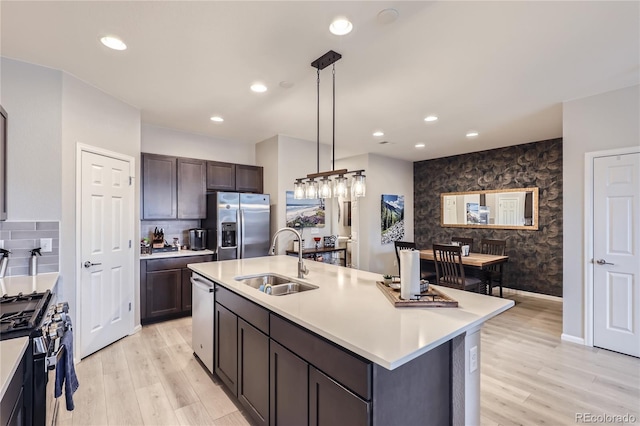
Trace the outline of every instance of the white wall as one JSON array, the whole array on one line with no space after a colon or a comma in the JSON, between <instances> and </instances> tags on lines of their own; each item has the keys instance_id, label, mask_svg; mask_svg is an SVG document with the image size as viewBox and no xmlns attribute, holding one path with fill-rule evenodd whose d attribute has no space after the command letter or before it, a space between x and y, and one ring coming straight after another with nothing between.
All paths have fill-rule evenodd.
<instances>
[{"instance_id":1,"label":"white wall","mask_svg":"<svg viewBox=\"0 0 640 426\"><path fill-rule=\"evenodd\" d=\"M62 72L6 58L1 58L0 66L2 70L2 105L8 114L7 175L7 198L8 220L61 220L61 193L62 189L61 176L62 171L61 158Z\"/></svg>"},{"instance_id":2,"label":"white wall","mask_svg":"<svg viewBox=\"0 0 640 426\"><path fill-rule=\"evenodd\" d=\"M141 151L151 153L233 163L255 165L255 144L244 143L209 137L151 125L143 124L141 128Z\"/></svg>"},{"instance_id":3,"label":"white wall","mask_svg":"<svg viewBox=\"0 0 640 426\"><path fill-rule=\"evenodd\" d=\"M317 143L284 135L277 136L256 144L256 159L257 165L264 167L264 192L271 194L272 214L271 228L272 234L278 229L285 226L286 220L286 191L292 191L295 179L317 171ZM311 248L314 236L331 235L332 231L331 221L332 203L330 200L326 205L326 223L324 228L304 228L303 235L306 246ZM330 158L331 154L331 146L320 144L320 171L331 170ZM277 252L283 254L286 249L291 247L293 234L287 233L278 238Z\"/></svg>"},{"instance_id":4,"label":"white wall","mask_svg":"<svg viewBox=\"0 0 640 426\"><path fill-rule=\"evenodd\" d=\"M563 296L563 334L580 339L584 337L584 277L583 272L587 259L583 259L584 247L583 239L585 216L591 212L584 212L584 191L585 153L640 145L640 85L630 87L573 101L565 102L563 106Z\"/></svg>"},{"instance_id":5,"label":"white wall","mask_svg":"<svg viewBox=\"0 0 640 426\"><path fill-rule=\"evenodd\" d=\"M78 312L75 298L77 281L76 270L81 261L80 253L76 253L76 211L76 152L78 143L89 145L133 157L135 162L135 177L140 177L140 110L120 101L64 72L62 78L62 135L61 139L62 151L62 173L61 177L62 187L61 197L62 201L62 212L60 250L62 297L70 302L70 307L73 312ZM139 317L139 250L134 250L134 279L135 287L132 295L136 311L134 315L137 321ZM140 196L139 185L134 185L135 190L134 207L134 239L139 235L139 216Z\"/></svg>"},{"instance_id":6,"label":"white wall","mask_svg":"<svg viewBox=\"0 0 640 426\"><path fill-rule=\"evenodd\" d=\"M346 168L350 170L365 169L367 191L366 196L357 200L358 217L352 217L352 231L357 232L358 248L358 269L368 270L372 272L397 274L398 270L394 244L381 244L381 198L382 194L399 195L405 195L405 241L414 241L414 201L413 178L413 162L390 158L375 154L368 154L359 156L342 159L336 162L336 168ZM352 199L352 206L356 203Z\"/></svg>"}]
</instances>

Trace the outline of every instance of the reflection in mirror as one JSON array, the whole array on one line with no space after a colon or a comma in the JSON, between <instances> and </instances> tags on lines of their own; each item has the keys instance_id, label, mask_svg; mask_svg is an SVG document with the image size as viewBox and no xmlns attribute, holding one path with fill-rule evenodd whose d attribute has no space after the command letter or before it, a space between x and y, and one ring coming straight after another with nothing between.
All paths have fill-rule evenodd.
<instances>
[{"instance_id":1,"label":"reflection in mirror","mask_svg":"<svg viewBox=\"0 0 640 426\"><path fill-rule=\"evenodd\" d=\"M441 226L449 227L508 229L519 229L538 230L538 188L517 188L519 189L474 191L441 194Z\"/></svg>"}]
</instances>

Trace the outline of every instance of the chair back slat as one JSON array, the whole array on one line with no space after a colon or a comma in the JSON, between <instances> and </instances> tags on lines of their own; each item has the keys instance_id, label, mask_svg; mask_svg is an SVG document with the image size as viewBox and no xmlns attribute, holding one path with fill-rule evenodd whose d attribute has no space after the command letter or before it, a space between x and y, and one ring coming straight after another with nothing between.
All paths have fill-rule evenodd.
<instances>
[{"instance_id":1,"label":"chair back slat","mask_svg":"<svg viewBox=\"0 0 640 426\"><path fill-rule=\"evenodd\" d=\"M481 242L481 253L493 255L504 256L506 248L506 240L482 239ZM498 271L498 265L492 265L485 268L486 270L493 271Z\"/></svg>"},{"instance_id":2,"label":"chair back slat","mask_svg":"<svg viewBox=\"0 0 640 426\"><path fill-rule=\"evenodd\" d=\"M433 244L433 254L436 267L437 283L440 285L446 285L458 287L464 290L465 286L465 279L464 270L461 258L461 247L457 246L440 244Z\"/></svg>"}]
</instances>

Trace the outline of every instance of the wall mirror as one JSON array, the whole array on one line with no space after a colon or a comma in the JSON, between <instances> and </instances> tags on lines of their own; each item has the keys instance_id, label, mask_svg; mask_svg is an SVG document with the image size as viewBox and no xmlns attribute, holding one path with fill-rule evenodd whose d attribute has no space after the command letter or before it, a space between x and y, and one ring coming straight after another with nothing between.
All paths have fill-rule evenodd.
<instances>
[{"instance_id":1,"label":"wall mirror","mask_svg":"<svg viewBox=\"0 0 640 426\"><path fill-rule=\"evenodd\" d=\"M538 230L538 188L517 188L515 189L491 190L445 193L441 193L441 227L475 228Z\"/></svg>"}]
</instances>

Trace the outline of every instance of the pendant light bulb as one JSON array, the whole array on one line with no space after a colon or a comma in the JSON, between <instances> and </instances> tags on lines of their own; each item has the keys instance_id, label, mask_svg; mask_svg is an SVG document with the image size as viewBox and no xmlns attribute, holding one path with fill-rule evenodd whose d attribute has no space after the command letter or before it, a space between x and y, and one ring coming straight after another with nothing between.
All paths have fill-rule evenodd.
<instances>
[{"instance_id":1,"label":"pendant light bulb","mask_svg":"<svg viewBox=\"0 0 640 426\"><path fill-rule=\"evenodd\" d=\"M336 179L335 177L334 186L334 196L337 197L346 197L347 193L347 178L342 175L339 175Z\"/></svg>"},{"instance_id":2,"label":"pendant light bulb","mask_svg":"<svg viewBox=\"0 0 640 426\"><path fill-rule=\"evenodd\" d=\"M351 187L352 193L352 198L357 198L366 196L366 184L365 175L358 173L353 177L352 188Z\"/></svg>"},{"instance_id":3,"label":"pendant light bulb","mask_svg":"<svg viewBox=\"0 0 640 426\"><path fill-rule=\"evenodd\" d=\"M318 197L318 183L312 179L307 183L306 190L306 198L309 199L317 199Z\"/></svg>"},{"instance_id":4,"label":"pendant light bulb","mask_svg":"<svg viewBox=\"0 0 640 426\"><path fill-rule=\"evenodd\" d=\"M305 184L301 180L297 180L294 184L294 199L304 199L305 197Z\"/></svg>"},{"instance_id":5,"label":"pendant light bulb","mask_svg":"<svg viewBox=\"0 0 640 426\"><path fill-rule=\"evenodd\" d=\"M321 179L319 193L319 198L331 198L332 192L331 185L331 181L327 178L329 177L323 177L325 178Z\"/></svg>"}]
</instances>

